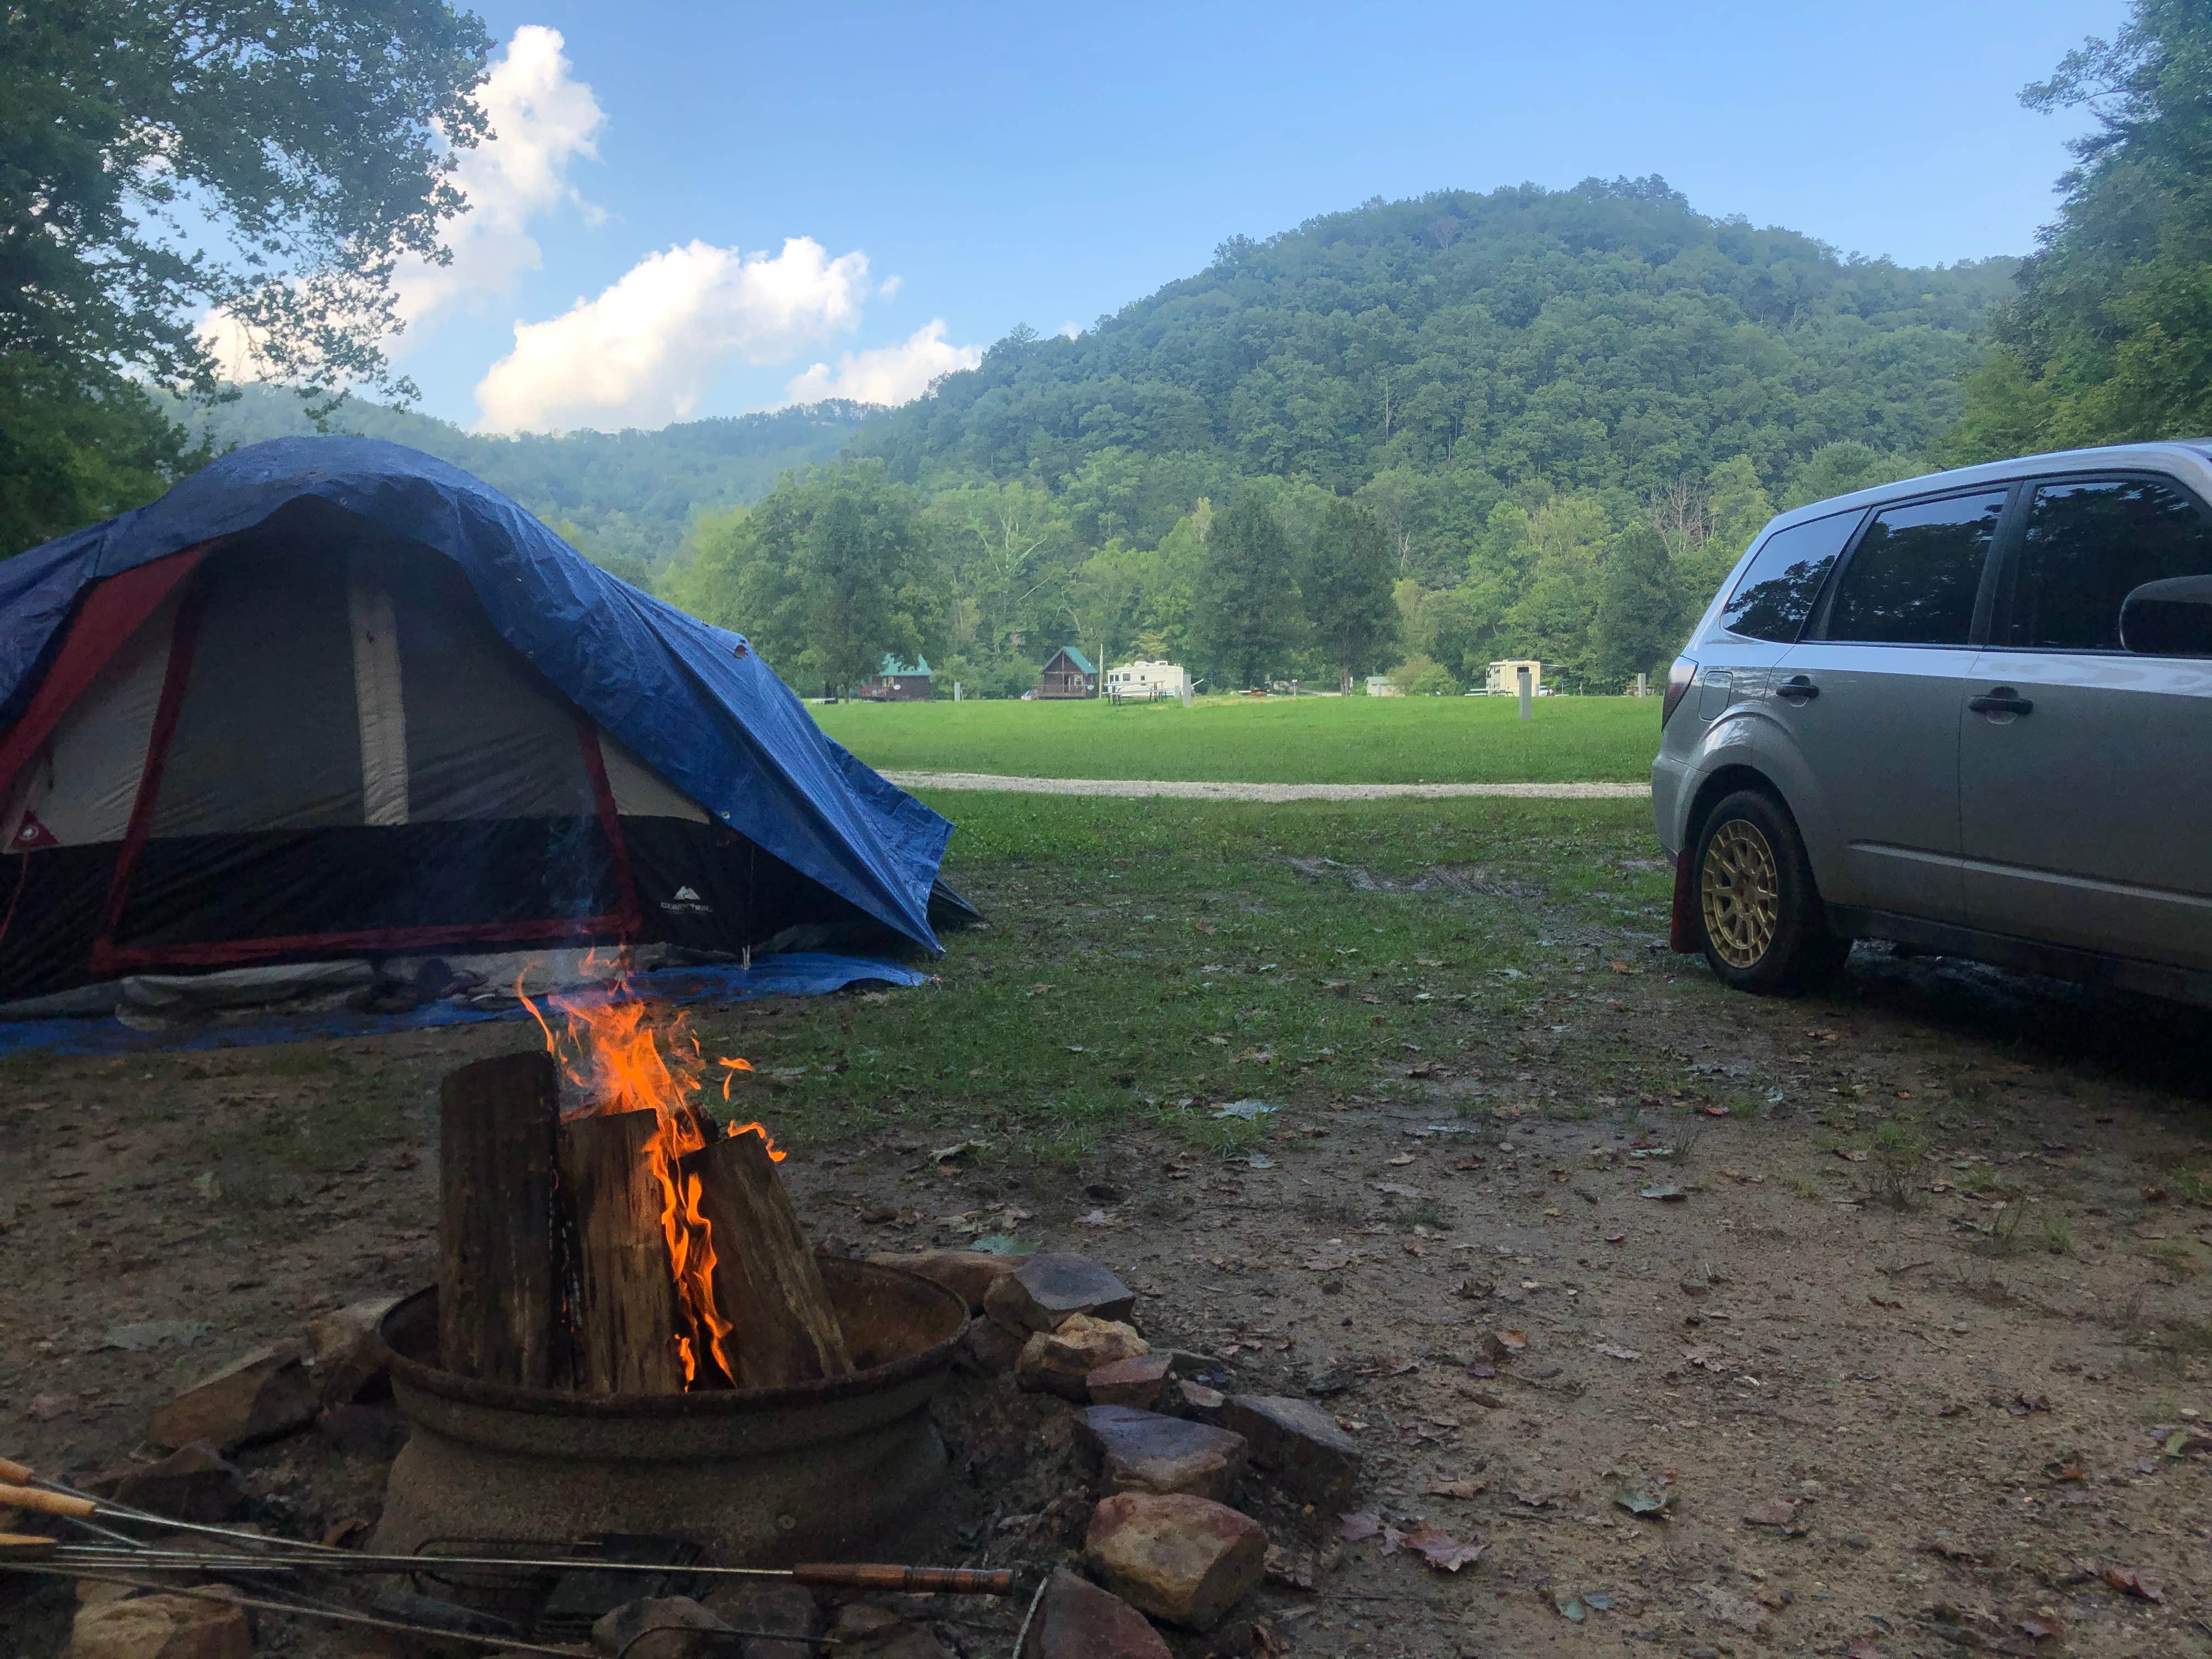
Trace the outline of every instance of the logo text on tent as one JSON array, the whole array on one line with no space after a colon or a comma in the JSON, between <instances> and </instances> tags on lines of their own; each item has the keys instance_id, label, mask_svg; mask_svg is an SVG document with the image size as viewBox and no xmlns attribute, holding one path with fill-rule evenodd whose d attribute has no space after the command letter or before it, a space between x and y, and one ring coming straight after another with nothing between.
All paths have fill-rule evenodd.
<instances>
[{"instance_id":1,"label":"logo text on tent","mask_svg":"<svg viewBox=\"0 0 2212 1659\"><path fill-rule=\"evenodd\" d=\"M712 915L712 907L702 901L698 892L689 884L679 886L672 898L660 902L660 908L666 912L684 914Z\"/></svg>"}]
</instances>

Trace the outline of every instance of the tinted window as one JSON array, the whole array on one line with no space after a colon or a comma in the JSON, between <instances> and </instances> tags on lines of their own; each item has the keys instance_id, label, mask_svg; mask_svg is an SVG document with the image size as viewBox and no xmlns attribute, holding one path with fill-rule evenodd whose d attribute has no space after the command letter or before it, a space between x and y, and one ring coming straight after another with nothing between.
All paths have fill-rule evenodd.
<instances>
[{"instance_id":1,"label":"tinted window","mask_svg":"<svg viewBox=\"0 0 2212 1659\"><path fill-rule=\"evenodd\" d=\"M1969 495L1896 506L1878 512L1841 577L1826 634L1838 641L1895 643L1965 644L1969 639L1978 582L2008 493L2002 489Z\"/></svg>"},{"instance_id":2,"label":"tinted window","mask_svg":"<svg viewBox=\"0 0 2212 1659\"><path fill-rule=\"evenodd\" d=\"M2121 603L2133 588L2154 580L2212 573L2212 543L2197 506L2173 486L2146 480L2099 480L2043 485L2037 489L2028 516L2001 643L2028 648L2118 651L2122 647L2119 626Z\"/></svg>"},{"instance_id":3,"label":"tinted window","mask_svg":"<svg viewBox=\"0 0 2212 1659\"><path fill-rule=\"evenodd\" d=\"M1722 625L1740 635L1770 641L1795 643L1832 564L1863 515L1859 511L1831 515L1776 532L1767 539L1749 565L1721 614Z\"/></svg>"}]
</instances>

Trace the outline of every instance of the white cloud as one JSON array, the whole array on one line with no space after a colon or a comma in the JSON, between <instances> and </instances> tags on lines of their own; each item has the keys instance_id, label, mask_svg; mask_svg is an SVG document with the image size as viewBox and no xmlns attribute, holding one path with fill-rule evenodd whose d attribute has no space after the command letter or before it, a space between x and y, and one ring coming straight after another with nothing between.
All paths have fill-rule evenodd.
<instances>
[{"instance_id":1,"label":"white cloud","mask_svg":"<svg viewBox=\"0 0 2212 1659\"><path fill-rule=\"evenodd\" d=\"M481 428L499 431L557 429L581 425L653 427L690 415L732 359L763 363L779 361L815 338L857 325L866 290L867 260L859 251L832 258L811 238L793 238L775 255L747 255L698 241L649 255L593 300L579 300L566 314L542 323L516 323L514 350L494 365L476 389Z\"/></svg>"},{"instance_id":2,"label":"white cloud","mask_svg":"<svg viewBox=\"0 0 2212 1659\"><path fill-rule=\"evenodd\" d=\"M446 308L471 298L511 293L521 274L541 267L541 250L526 227L533 219L566 203L577 206L588 226L605 222L605 212L583 198L568 180L569 167L579 157L597 158L596 140L606 119L589 85L574 78L561 33L541 25L519 27L477 97L489 120L491 136L460 155L453 179L471 204L469 211L447 223L446 239L453 260L442 267L416 258L403 262L393 276L401 320L417 325Z\"/></svg>"},{"instance_id":3,"label":"white cloud","mask_svg":"<svg viewBox=\"0 0 2212 1659\"><path fill-rule=\"evenodd\" d=\"M942 319L933 319L902 342L842 355L835 369L819 362L787 384L786 395L789 401L806 404L826 398L847 398L870 404L900 404L922 396L935 380L946 374L975 367L984 356L981 347L953 345L945 340L946 325Z\"/></svg>"},{"instance_id":4,"label":"white cloud","mask_svg":"<svg viewBox=\"0 0 2212 1659\"><path fill-rule=\"evenodd\" d=\"M896 296L903 285L903 276L895 274L884 280L878 290L879 296L888 299Z\"/></svg>"},{"instance_id":5,"label":"white cloud","mask_svg":"<svg viewBox=\"0 0 2212 1659\"><path fill-rule=\"evenodd\" d=\"M521 274L541 268L541 249L527 228L530 222L567 203L577 209L586 224L595 228L607 219L605 211L583 198L568 180L570 167L578 157L597 158L596 139L606 119L589 85L574 79L561 33L541 25L519 27L476 96L488 119L490 133L472 149L460 152L452 179L469 199L469 210L445 222L442 237L453 257L445 265L409 255L394 268L392 287L398 319L416 328L385 342L395 357L418 343L422 325L455 306L512 292ZM258 378L264 371L252 332L232 315L217 310L204 319L199 331L227 378L237 382Z\"/></svg>"},{"instance_id":6,"label":"white cloud","mask_svg":"<svg viewBox=\"0 0 2212 1659\"><path fill-rule=\"evenodd\" d=\"M1064 322L1057 331L1061 337L1073 340L1079 338L1083 331L1079 325L1071 319Z\"/></svg>"}]
</instances>

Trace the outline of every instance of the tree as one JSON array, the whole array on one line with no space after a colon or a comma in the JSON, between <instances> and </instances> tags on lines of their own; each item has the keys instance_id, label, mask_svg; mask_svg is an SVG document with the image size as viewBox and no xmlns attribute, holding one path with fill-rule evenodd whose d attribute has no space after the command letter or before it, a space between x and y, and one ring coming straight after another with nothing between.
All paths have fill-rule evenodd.
<instances>
[{"instance_id":1,"label":"tree","mask_svg":"<svg viewBox=\"0 0 2212 1659\"><path fill-rule=\"evenodd\" d=\"M1908 477L1926 469L1909 460L1884 453L1870 445L1855 441L1843 441L1822 446L1790 470L1784 504L1786 510Z\"/></svg>"},{"instance_id":2,"label":"tree","mask_svg":"<svg viewBox=\"0 0 2212 1659\"><path fill-rule=\"evenodd\" d=\"M1389 678L1393 685L1404 696L1454 696L1461 690L1458 681L1449 670L1429 655L1417 653L1390 672Z\"/></svg>"},{"instance_id":3,"label":"tree","mask_svg":"<svg viewBox=\"0 0 2212 1659\"><path fill-rule=\"evenodd\" d=\"M1287 541L1272 510L1255 492L1248 491L1211 523L1190 618L1194 645L1218 684L1248 687L1261 684L1294 646L1299 627L1298 599Z\"/></svg>"},{"instance_id":4,"label":"tree","mask_svg":"<svg viewBox=\"0 0 2212 1659\"><path fill-rule=\"evenodd\" d=\"M942 633L942 615L932 609L933 597L941 593L928 538L911 491L884 478L880 466L863 462L789 473L758 506L701 526L697 556L675 586L678 602L708 620L748 635L763 658L802 685L823 682L843 690L877 672L884 654L910 659Z\"/></svg>"},{"instance_id":5,"label":"tree","mask_svg":"<svg viewBox=\"0 0 2212 1659\"><path fill-rule=\"evenodd\" d=\"M1946 453L1961 461L2052 446L2189 435L2212 429L2212 12L2199 0L2135 0L2124 26L2109 40L2094 38L2068 54L2050 79L2023 90L2022 103L2038 112L2087 109L2095 126L2070 144L2077 162L2060 180L2064 195L2057 221L2041 234L2039 250L2019 269L2017 297L1997 313L1996 352L1968 390L1967 414L1949 435Z\"/></svg>"},{"instance_id":6,"label":"tree","mask_svg":"<svg viewBox=\"0 0 2212 1659\"><path fill-rule=\"evenodd\" d=\"M1355 679L1388 644L1397 617L1391 591L1397 562L1389 533L1377 514L1354 502L1334 498L1324 507L1302 585L1312 630L1339 672L1340 690L1349 693Z\"/></svg>"},{"instance_id":7,"label":"tree","mask_svg":"<svg viewBox=\"0 0 2212 1659\"><path fill-rule=\"evenodd\" d=\"M390 276L401 256L440 259L439 225L465 204L448 179L455 150L477 142L485 118L469 95L483 78L489 43L480 20L437 0L46 0L9 10L0 58L0 469L11 481L0 498L0 552L10 552L145 489L190 458L147 386L214 395L216 364L198 326L210 307L233 318L274 371L325 390L354 380L410 391L391 376L380 343L394 323Z\"/></svg>"},{"instance_id":8,"label":"tree","mask_svg":"<svg viewBox=\"0 0 2212 1659\"><path fill-rule=\"evenodd\" d=\"M1641 521L1632 524L1615 542L1601 568L1592 638L1594 672L1601 679L1626 686L1638 673L1656 672L1671 654L1678 641L1679 602L1667 542L1657 530Z\"/></svg>"}]
</instances>

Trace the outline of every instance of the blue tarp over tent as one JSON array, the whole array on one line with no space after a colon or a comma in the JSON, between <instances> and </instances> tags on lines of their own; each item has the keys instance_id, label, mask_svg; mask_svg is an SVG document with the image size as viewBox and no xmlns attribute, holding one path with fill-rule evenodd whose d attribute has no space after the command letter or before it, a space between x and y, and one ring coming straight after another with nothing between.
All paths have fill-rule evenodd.
<instances>
[{"instance_id":1,"label":"blue tarp over tent","mask_svg":"<svg viewBox=\"0 0 2212 1659\"><path fill-rule=\"evenodd\" d=\"M936 951L927 905L951 824L826 738L798 699L739 635L703 623L620 581L579 555L516 503L447 463L389 441L349 436L276 439L234 452L182 482L159 501L0 563L0 733L21 715L78 602L91 585L167 556L260 525L289 503L314 497L453 562L464 574L497 632L560 691L717 819L915 944Z\"/></svg>"}]
</instances>

